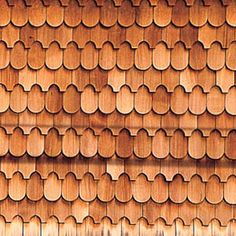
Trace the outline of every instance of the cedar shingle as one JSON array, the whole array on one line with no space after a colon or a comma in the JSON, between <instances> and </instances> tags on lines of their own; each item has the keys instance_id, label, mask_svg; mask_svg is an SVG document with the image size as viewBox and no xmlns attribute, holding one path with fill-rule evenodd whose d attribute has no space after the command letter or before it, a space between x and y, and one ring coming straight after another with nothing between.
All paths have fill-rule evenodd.
<instances>
[{"instance_id":1,"label":"cedar shingle","mask_svg":"<svg viewBox=\"0 0 236 236\"><path fill-rule=\"evenodd\" d=\"M44 182L44 194L45 198L49 201L54 201L58 200L61 194L61 180L59 180L57 175L54 173L50 173L48 177Z\"/></svg>"},{"instance_id":2,"label":"cedar shingle","mask_svg":"<svg viewBox=\"0 0 236 236\"><path fill-rule=\"evenodd\" d=\"M225 199L227 203L231 204L235 204L236 201L235 196L234 194L233 194L236 188L236 181L235 176L230 176L227 181L228 182L224 183L224 199Z\"/></svg>"},{"instance_id":3,"label":"cedar shingle","mask_svg":"<svg viewBox=\"0 0 236 236\"><path fill-rule=\"evenodd\" d=\"M50 129L48 132L47 136L45 138L45 146L44 148L45 154L51 157L55 157L59 155L61 151L62 141L62 137L60 136L59 135L57 130L55 129Z\"/></svg>"},{"instance_id":4,"label":"cedar shingle","mask_svg":"<svg viewBox=\"0 0 236 236\"><path fill-rule=\"evenodd\" d=\"M226 136L228 135L230 130L232 129L234 125L233 116L232 116L229 114L225 112L223 112L223 113L216 117L216 129L220 131L222 136Z\"/></svg>"},{"instance_id":5,"label":"cedar shingle","mask_svg":"<svg viewBox=\"0 0 236 236\"><path fill-rule=\"evenodd\" d=\"M180 41L182 41L187 49L191 49L191 48L194 44L195 43L197 42L198 38L198 29L194 27L190 24L187 24L185 27L181 28L180 33Z\"/></svg>"},{"instance_id":6,"label":"cedar shingle","mask_svg":"<svg viewBox=\"0 0 236 236\"><path fill-rule=\"evenodd\" d=\"M0 196L1 201L2 200L6 198L8 194L9 190L8 180L7 180L5 175L1 173L0 176L0 183L2 184L2 188Z\"/></svg>"},{"instance_id":7,"label":"cedar shingle","mask_svg":"<svg viewBox=\"0 0 236 236\"><path fill-rule=\"evenodd\" d=\"M101 132L101 133L98 140L98 152L101 156L106 158L111 157L114 155L115 151L115 137L114 137L109 129L106 129Z\"/></svg>"},{"instance_id":8,"label":"cedar shingle","mask_svg":"<svg viewBox=\"0 0 236 236\"><path fill-rule=\"evenodd\" d=\"M37 172L36 172L31 175L29 180L27 180L26 190L26 194L29 199L33 201L37 201L41 199L43 196L43 181L40 176ZM35 187L36 186L38 187Z\"/></svg>"},{"instance_id":9,"label":"cedar shingle","mask_svg":"<svg viewBox=\"0 0 236 236\"><path fill-rule=\"evenodd\" d=\"M188 63L188 52L185 48L183 43L181 42L179 42L175 44L174 49L172 49L171 54L171 65L174 69L178 70L182 70L185 69Z\"/></svg>"},{"instance_id":10,"label":"cedar shingle","mask_svg":"<svg viewBox=\"0 0 236 236\"><path fill-rule=\"evenodd\" d=\"M67 88L66 92L63 95L63 107L66 112L71 113L76 113L80 108L81 100L81 96L78 92L75 86L71 85Z\"/></svg>"},{"instance_id":11,"label":"cedar shingle","mask_svg":"<svg viewBox=\"0 0 236 236\"><path fill-rule=\"evenodd\" d=\"M81 65L82 65L84 69L88 69L89 70L93 69L97 66L98 62L98 52L95 48L95 45L92 43L87 43L82 51L81 56Z\"/></svg>"},{"instance_id":12,"label":"cedar shingle","mask_svg":"<svg viewBox=\"0 0 236 236\"><path fill-rule=\"evenodd\" d=\"M93 113L97 110L98 106L98 94L95 92L93 87L91 86L87 86L84 90L84 91L81 95L81 108L84 112L89 114Z\"/></svg>"},{"instance_id":13,"label":"cedar shingle","mask_svg":"<svg viewBox=\"0 0 236 236\"><path fill-rule=\"evenodd\" d=\"M68 157L75 157L79 152L79 136L77 136L75 131L74 129L70 129L66 131L64 137L63 135L62 144L62 150L63 154L67 156Z\"/></svg>"},{"instance_id":14,"label":"cedar shingle","mask_svg":"<svg viewBox=\"0 0 236 236\"><path fill-rule=\"evenodd\" d=\"M64 135L66 130L70 128L71 126L71 115L66 113L61 110L60 112L54 115L53 120L53 127L58 131L60 135Z\"/></svg>"},{"instance_id":15,"label":"cedar shingle","mask_svg":"<svg viewBox=\"0 0 236 236\"><path fill-rule=\"evenodd\" d=\"M236 95L236 87L231 87L228 93L227 95L226 93L226 97L225 101L226 103L225 107L227 112L232 115L236 115L236 107L235 103Z\"/></svg>"},{"instance_id":16,"label":"cedar shingle","mask_svg":"<svg viewBox=\"0 0 236 236\"><path fill-rule=\"evenodd\" d=\"M197 130L192 133L191 137L189 137L188 142L188 151L189 155L193 158L199 159L203 157L206 153L206 140L202 135L200 131Z\"/></svg>"},{"instance_id":17,"label":"cedar shingle","mask_svg":"<svg viewBox=\"0 0 236 236\"><path fill-rule=\"evenodd\" d=\"M44 97L45 97L44 93L42 93L40 86L36 85L34 85L28 94L27 104L27 108L33 113L37 113L41 112L44 108Z\"/></svg>"},{"instance_id":18,"label":"cedar shingle","mask_svg":"<svg viewBox=\"0 0 236 236\"><path fill-rule=\"evenodd\" d=\"M148 91L146 87L142 86L138 91L139 92L135 93L135 97L134 101L135 105L135 110L140 114L146 114L151 111L152 105L152 97L150 93Z\"/></svg>"},{"instance_id":19,"label":"cedar shingle","mask_svg":"<svg viewBox=\"0 0 236 236\"><path fill-rule=\"evenodd\" d=\"M59 1L58 0L54 0L50 2L50 4L47 9L46 14L46 19L48 24L52 27L56 27L61 25L62 24L64 15L63 14L63 9L60 5Z\"/></svg>"},{"instance_id":20,"label":"cedar shingle","mask_svg":"<svg viewBox=\"0 0 236 236\"><path fill-rule=\"evenodd\" d=\"M9 23L11 18L10 19L11 10L8 6L7 1L3 0L1 0L0 5L1 3L1 17L0 24L1 26L5 26L9 24L7 23Z\"/></svg>"},{"instance_id":21,"label":"cedar shingle","mask_svg":"<svg viewBox=\"0 0 236 236\"><path fill-rule=\"evenodd\" d=\"M134 104L134 96L132 92L130 90L128 86L123 86L118 94L117 93L116 100L116 107L119 112L123 114L127 114L131 112L133 110Z\"/></svg>"},{"instance_id":22,"label":"cedar shingle","mask_svg":"<svg viewBox=\"0 0 236 236\"><path fill-rule=\"evenodd\" d=\"M180 73L179 84L183 86L186 93L189 93L193 91L194 86L198 85L197 84L198 75L198 71L192 70L191 67L187 67L182 71Z\"/></svg>"},{"instance_id":23,"label":"cedar shingle","mask_svg":"<svg viewBox=\"0 0 236 236\"><path fill-rule=\"evenodd\" d=\"M169 198L170 198L172 202L177 203L182 203L186 200L187 194L187 183L185 183L180 175L176 175L170 183L169 186Z\"/></svg>"},{"instance_id":24,"label":"cedar shingle","mask_svg":"<svg viewBox=\"0 0 236 236\"><path fill-rule=\"evenodd\" d=\"M234 85L234 72L232 70L228 69L225 67L222 68L222 69L216 72L216 85L218 85L221 89L223 93L227 93L228 92L230 87Z\"/></svg>"},{"instance_id":25,"label":"cedar shingle","mask_svg":"<svg viewBox=\"0 0 236 236\"><path fill-rule=\"evenodd\" d=\"M26 109L27 110L25 110L21 113L20 113L18 117L19 119L19 126L22 130L24 134L29 134L31 132L32 128L36 126L36 114L33 114Z\"/></svg>"},{"instance_id":26,"label":"cedar shingle","mask_svg":"<svg viewBox=\"0 0 236 236\"><path fill-rule=\"evenodd\" d=\"M142 43L140 44L139 44L137 49L135 51L135 59L134 57L135 65L136 67L141 70L146 70L151 66L152 62L152 55L151 51L146 43Z\"/></svg>"},{"instance_id":27,"label":"cedar shingle","mask_svg":"<svg viewBox=\"0 0 236 236\"><path fill-rule=\"evenodd\" d=\"M157 175L153 183L152 184L151 194L152 200L153 200L158 203L163 203L168 199L169 195L168 189L168 185L163 176L164 175Z\"/></svg>"},{"instance_id":28,"label":"cedar shingle","mask_svg":"<svg viewBox=\"0 0 236 236\"><path fill-rule=\"evenodd\" d=\"M92 27L96 25L98 23L100 16L100 8L95 6L97 5L96 4L94 0L90 1L86 0L88 1L84 1L84 7L82 9L82 21L84 25L88 27Z\"/></svg>"},{"instance_id":29,"label":"cedar shingle","mask_svg":"<svg viewBox=\"0 0 236 236\"><path fill-rule=\"evenodd\" d=\"M10 60L10 62L12 67L19 70L19 69L23 69L21 68L25 67L27 58L26 57L26 52L22 43L21 42L17 42L14 46L15 47L11 50L10 57L11 62Z\"/></svg>"},{"instance_id":30,"label":"cedar shingle","mask_svg":"<svg viewBox=\"0 0 236 236\"><path fill-rule=\"evenodd\" d=\"M151 183L147 181L147 179L145 175L142 174L137 177L135 182L133 182L132 187L133 194L133 198L138 202L145 202L149 200L151 196Z\"/></svg>"},{"instance_id":31,"label":"cedar shingle","mask_svg":"<svg viewBox=\"0 0 236 236\"><path fill-rule=\"evenodd\" d=\"M9 92L5 90L4 86L0 86L0 101L1 99L0 107L0 111L2 112L6 111L9 107L10 101L10 94Z\"/></svg>"},{"instance_id":32,"label":"cedar shingle","mask_svg":"<svg viewBox=\"0 0 236 236\"><path fill-rule=\"evenodd\" d=\"M167 69L170 64L170 50L166 47L165 43L158 43L153 51L153 66L158 70L163 70Z\"/></svg>"},{"instance_id":33,"label":"cedar shingle","mask_svg":"<svg viewBox=\"0 0 236 236\"><path fill-rule=\"evenodd\" d=\"M169 6L166 0L161 0L159 1L158 1L156 6L154 8L154 20L155 24L161 27L167 26L170 23L171 19L172 8Z\"/></svg>"},{"instance_id":34,"label":"cedar shingle","mask_svg":"<svg viewBox=\"0 0 236 236\"><path fill-rule=\"evenodd\" d=\"M152 153L155 157L160 158L165 158L169 153L169 137L166 137L166 135L164 131L160 130L158 130L152 140Z\"/></svg>"},{"instance_id":35,"label":"cedar shingle","mask_svg":"<svg viewBox=\"0 0 236 236\"><path fill-rule=\"evenodd\" d=\"M180 86L178 86L171 95L170 101L171 109L175 114L183 114L187 111L188 107L188 94L184 92L184 89Z\"/></svg>"},{"instance_id":36,"label":"cedar shingle","mask_svg":"<svg viewBox=\"0 0 236 236\"><path fill-rule=\"evenodd\" d=\"M219 159L224 153L224 138L221 137L219 132L215 131L212 131L207 139L207 155L211 158L215 159Z\"/></svg>"},{"instance_id":37,"label":"cedar shingle","mask_svg":"<svg viewBox=\"0 0 236 236\"><path fill-rule=\"evenodd\" d=\"M106 128L107 120L107 116L105 115L99 111L97 112L96 112L90 115L89 119L90 121L90 126L92 130L93 128L93 132L94 131L96 135L100 135L102 131Z\"/></svg>"},{"instance_id":38,"label":"cedar shingle","mask_svg":"<svg viewBox=\"0 0 236 236\"><path fill-rule=\"evenodd\" d=\"M105 43L99 53L99 64L102 69L106 70L110 70L115 66L116 62L116 51L115 51L110 43Z\"/></svg>"},{"instance_id":39,"label":"cedar shingle","mask_svg":"<svg viewBox=\"0 0 236 236\"><path fill-rule=\"evenodd\" d=\"M97 188L97 197L103 202L107 202L111 201L114 197L114 183L111 179L111 176L107 174L103 174L105 175L102 175L98 183Z\"/></svg>"},{"instance_id":40,"label":"cedar shingle","mask_svg":"<svg viewBox=\"0 0 236 236\"><path fill-rule=\"evenodd\" d=\"M222 201L223 197L223 184L221 183L219 183L219 178L216 176L214 175L210 177L210 178L206 184L206 198L210 204L216 204Z\"/></svg>"},{"instance_id":41,"label":"cedar shingle","mask_svg":"<svg viewBox=\"0 0 236 236\"><path fill-rule=\"evenodd\" d=\"M68 173L62 183L62 197L67 201L73 201L77 199L79 194L79 183L80 182L76 181L75 175L73 173Z\"/></svg>"},{"instance_id":42,"label":"cedar shingle","mask_svg":"<svg viewBox=\"0 0 236 236\"><path fill-rule=\"evenodd\" d=\"M131 135L135 135L136 136L138 131L139 131L143 121L142 120L142 115L141 115L133 110L133 111L126 116L125 117L125 129L126 127L129 131Z\"/></svg>"},{"instance_id":43,"label":"cedar shingle","mask_svg":"<svg viewBox=\"0 0 236 236\"><path fill-rule=\"evenodd\" d=\"M130 90L133 92L137 92L139 88L143 83L144 77L144 73L145 71L137 69L134 67L131 68L131 69L126 72L126 85L129 86ZM135 80L133 79L134 77L135 79Z\"/></svg>"},{"instance_id":44,"label":"cedar shingle","mask_svg":"<svg viewBox=\"0 0 236 236\"><path fill-rule=\"evenodd\" d=\"M121 5L118 9L118 21L121 25L121 26L125 27L129 27L129 26L133 25L133 24L135 20L135 10L132 6L130 1L124 0Z\"/></svg>"},{"instance_id":45,"label":"cedar shingle","mask_svg":"<svg viewBox=\"0 0 236 236\"><path fill-rule=\"evenodd\" d=\"M0 130L1 145L0 152L1 156L6 155L8 151L9 147L9 139L7 135L6 136L6 132L2 127Z\"/></svg>"},{"instance_id":46,"label":"cedar shingle","mask_svg":"<svg viewBox=\"0 0 236 236\"><path fill-rule=\"evenodd\" d=\"M190 65L193 70L199 70L203 69L206 65L206 49L205 51L201 43L195 43L192 47L190 51L189 65Z\"/></svg>"},{"instance_id":47,"label":"cedar shingle","mask_svg":"<svg viewBox=\"0 0 236 236\"><path fill-rule=\"evenodd\" d=\"M57 43L53 42L54 43L50 44L49 48L46 52L46 60L45 62L47 67L52 70L58 69L62 64L63 54L62 56L62 51L60 49L59 45Z\"/></svg>"},{"instance_id":48,"label":"cedar shingle","mask_svg":"<svg viewBox=\"0 0 236 236\"><path fill-rule=\"evenodd\" d=\"M24 180L22 175L18 172L13 175L11 181L9 183L9 195L13 201L17 201L21 200L25 197L26 193L26 180ZM14 186L18 186L17 188Z\"/></svg>"},{"instance_id":49,"label":"cedar shingle","mask_svg":"<svg viewBox=\"0 0 236 236\"><path fill-rule=\"evenodd\" d=\"M109 31L105 34L103 33L102 35L105 35L108 40L113 44L114 48L119 48L121 44L125 41L126 37L126 29L122 27L118 24L115 24L115 25L111 27ZM99 37L102 38L101 36Z\"/></svg>"},{"instance_id":50,"label":"cedar shingle","mask_svg":"<svg viewBox=\"0 0 236 236\"><path fill-rule=\"evenodd\" d=\"M168 113L162 116L161 119L161 129L162 127L165 131L168 137L169 136L173 136L174 131L179 127L179 116L174 115L174 113L170 112L168 112Z\"/></svg>"},{"instance_id":51,"label":"cedar shingle","mask_svg":"<svg viewBox=\"0 0 236 236\"><path fill-rule=\"evenodd\" d=\"M70 84L72 79L71 76L72 76L71 71L64 68L65 67L60 67L59 69L52 73L52 76L54 76L54 83L56 84L60 91L65 91Z\"/></svg>"},{"instance_id":52,"label":"cedar shingle","mask_svg":"<svg viewBox=\"0 0 236 236\"><path fill-rule=\"evenodd\" d=\"M228 7L227 5L226 12L226 20L229 25L234 26L236 25L235 23L236 23L235 13L236 11L236 7L234 2L232 2Z\"/></svg>"},{"instance_id":53,"label":"cedar shingle","mask_svg":"<svg viewBox=\"0 0 236 236\"><path fill-rule=\"evenodd\" d=\"M143 128L148 132L149 136L154 136L157 129L159 129L161 125L160 123L161 121L161 116L157 114L156 114L152 111L150 111L147 115L143 116Z\"/></svg>"},{"instance_id":54,"label":"cedar shingle","mask_svg":"<svg viewBox=\"0 0 236 236\"><path fill-rule=\"evenodd\" d=\"M33 69L37 69L37 70L43 67L45 63L45 50L43 50L42 45L38 42L34 42L36 43L33 43L28 53L28 65Z\"/></svg>"},{"instance_id":55,"label":"cedar shingle","mask_svg":"<svg viewBox=\"0 0 236 236\"><path fill-rule=\"evenodd\" d=\"M218 115L223 112L224 109L225 99L224 93L223 95L218 87L213 87L210 91L209 95L208 93L207 96L207 109L210 113L214 115Z\"/></svg>"},{"instance_id":56,"label":"cedar shingle","mask_svg":"<svg viewBox=\"0 0 236 236\"><path fill-rule=\"evenodd\" d=\"M217 206L216 211L216 218L220 221L222 226L226 226L228 222L229 222L231 218L232 219L233 214L233 210L234 210L232 206L233 205L230 205L224 202L222 202Z\"/></svg>"},{"instance_id":57,"label":"cedar shingle","mask_svg":"<svg viewBox=\"0 0 236 236\"><path fill-rule=\"evenodd\" d=\"M26 151L26 147L27 143L26 144L27 140L25 135L24 137L22 130L20 128L16 128L13 132L13 133L10 139L9 140L9 152L14 156L19 157L23 155Z\"/></svg>"},{"instance_id":58,"label":"cedar shingle","mask_svg":"<svg viewBox=\"0 0 236 236\"><path fill-rule=\"evenodd\" d=\"M141 205L136 202L137 201L132 200L130 201L126 204L125 205L125 214L124 214L129 220L131 224L136 224L138 220L142 215L142 209Z\"/></svg>"},{"instance_id":59,"label":"cedar shingle","mask_svg":"<svg viewBox=\"0 0 236 236\"><path fill-rule=\"evenodd\" d=\"M80 64L80 50L78 50L77 45L73 43L69 43L64 52L63 63L64 66L69 70L74 70L78 68Z\"/></svg>"},{"instance_id":60,"label":"cedar shingle","mask_svg":"<svg viewBox=\"0 0 236 236\"><path fill-rule=\"evenodd\" d=\"M48 112L53 113L57 113L61 110L62 106L63 99L62 95L59 91L58 87L54 85L53 85L48 89L50 90L46 93L45 100L45 108L46 108Z\"/></svg>"},{"instance_id":61,"label":"cedar shingle","mask_svg":"<svg viewBox=\"0 0 236 236\"><path fill-rule=\"evenodd\" d=\"M44 138L41 134L39 130L39 129L36 128L32 130L27 138L27 152L30 156L35 157L37 157L43 154L44 150Z\"/></svg>"},{"instance_id":62,"label":"cedar shingle","mask_svg":"<svg viewBox=\"0 0 236 236\"><path fill-rule=\"evenodd\" d=\"M16 1L14 5L11 10L11 21L15 26L20 27L26 24L28 20L28 9L25 5L24 1Z\"/></svg>"},{"instance_id":63,"label":"cedar shingle","mask_svg":"<svg viewBox=\"0 0 236 236\"><path fill-rule=\"evenodd\" d=\"M191 136L193 131L196 129L197 129L197 117L193 115L188 111L184 114L185 115L179 117L179 128L184 131L185 136Z\"/></svg>"},{"instance_id":64,"label":"cedar shingle","mask_svg":"<svg viewBox=\"0 0 236 236\"><path fill-rule=\"evenodd\" d=\"M198 27L202 26L206 23L207 19L207 8L203 5L203 1L201 0L195 0L193 5L189 10L189 20L194 26Z\"/></svg>"},{"instance_id":65,"label":"cedar shingle","mask_svg":"<svg viewBox=\"0 0 236 236\"><path fill-rule=\"evenodd\" d=\"M145 158L149 156L151 153L152 146L151 137L149 137L147 132L143 130L139 130L141 131L138 131L137 135L134 139L134 152L137 156L141 158Z\"/></svg>"},{"instance_id":66,"label":"cedar shingle","mask_svg":"<svg viewBox=\"0 0 236 236\"><path fill-rule=\"evenodd\" d=\"M88 200L89 202L94 200L96 196L97 192L97 184L94 180L93 176L90 174L86 174L81 181L80 186L80 195L79 195L81 199L87 202Z\"/></svg>"},{"instance_id":67,"label":"cedar shingle","mask_svg":"<svg viewBox=\"0 0 236 236\"><path fill-rule=\"evenodd\" d=\"M75 27L79 25L81 23L82 15L82 9L79 5L79 3L75 0L71 0L68 5L69 6L65 7L64 14L64 20L65 24L71 27Z\"/></svg>"},{"instance_id":68,"label":"cedar shingle","mask_svg":"<svg viewBox=\"0 0 236 236\"><path fill-rule=\"evenodd\" d=\"M1 57L0 64L0 112L0 155L0 180L3 190L0 195L0 226L8 234L20 231L30 235L36 231L40 234L105 234L149 235L154 234L194 234L198 235L217 234L230 234L234 229L234 200L233 196L235 167L235 100L234 51L235 31L234 2L224 1L161 0L157 2L152 0L112 1L95 0L77 1L73 0L33 1L1 1L0 37L3 42L0 46Z\"/></svg>"},{"instance_id":69,"label":"cedar shingle","mask_svg":"<svg viewBox=\"0 0 236 236\"><path fill-rule=\"evenodd\" d=\"M5 68L9 65L10 57L10 52L7 48L5 43L1 42L0 45L0 52L2 56L0 62L0 69L4 69Z\"/></svg>"},{"instance_id":70,"label":"cedar shingle","mask_svg":"<svg viewBox=\"0 0 236 236\"><path fill-rule=\"evenodd\" d=\"M152 23L153 19L153 8L154 7L150 6L150 2L146 0L144 0L140 2L140 7L136 8L136 23L142 27L146 27L150 25Z\"/></svg>"},{"instance_id":71,"label":"cedar shingle","mask_svg":"<svg viewBox=\"0 0 236 236\"><path fill-rule=\"evenodd\" d=\"M189 99L189 110L194 114L199 115L205 112L206 108L207 97L206 94L204 94L202 90L198 85L196 88L195 86L191 94L190 92Z\"/></svg>"},{"instance_id":72,"label":"cedar shingle","mask_svg":"<svg viewBox=\"0 0 236 236\"><path fill-rule=\"evenodd\" d=\"M87 129L83 132L83 136L80 139L80 152L83 156L87 157L91 157L95 155L97 152L97 137L96 137L91 129Z\"/></svg>"},{"instance_id":73,"label":"cedar shingle","mask_svg":"<svg viewBox=\"0 0 236 236\"><path fill-rule=\"evenodd\" d=\"M172 22L175 26L180 27L182 27L186 25L189 19L189 10L186 5L184 0L177 0L175 4L172 9ZM178 16L182 15L181 16L181 17Z\"/></svg>"},{"instance_id":74,"label":"cedar shingle","mask_svg":"<svg viewBox=\"0 0 236 236\"><path fill-rule=\"evenodd\" d=\"M225 52L221 47L219 43L213 43L208 51L207 56L207 64L210 68L210 69L214 70L218 70L222 68L224 66L225 62Z\"/></svg>"},{"instance_id":75,"label":"cedar shingle","mask_svg":"<svg viewBox=\"0 0 236 236\"><path fill-rule=\"evenodd\" d=\"M166 87L158 87L156 91L153 95L153 109L156 113L160 114L164 114L165 113L169 110L170 102L170 97L165 88Z\"/></svg>"},{"instance_id":76,"label":"cedar shingle","mask_svg":"<svg viewBox=\"0 0 236 236\"><path fill-rule=\"evenodd\" d=\"M102 7L101 6L100 15L100 22L103 26L108 27L110 27L114 25L117 21L118 13L118 9L114 6L114 2L112 1L104 1L104 3Z\"/></svg>"},{"instance_id":77,"label":"cedar shingle","mask_svg":"<svg viewBox=\"0 0 236 236\"><path fill-rule=\"evenodd\" d=\"M155 24L152 24L144 29L144 33L138 36L140 37L142 36L147 43L148 43L150 48L155 48L156 44L160 42L162 38L162 28L158 27L157 28ZM140 31L142 32L141 29ZM141 35L144 34L143 36Z\"/></svg>"},{"instance_id":78,"label":"cedar shingle","mask_svg":"<svg viewBox=\"0 0 236 236\"><path fill-rule=\"evenodd\" d=\"M211 5L209 6L208 15L208 21L212 26L216 27L220 26L225 22L225 18L226 8L222 6L222 4L220 0L215 0L217 1L213 1Z\"/></svg>"},{"instance_id":79,"label":"cedar shingle","mask_svg":"<svg viewBox=\"0 0 236 236\"><path fill-rule=\"evenodd\" d=\"M115 110L116 106L116 97L112 90L112 88L108 85L106 85L101 91L99 94L99 105L98 103L99 109L102 113L107 114L111 113ZM107 99L109 96L109 102Z\"/></svg>"},{"instance_id":80,"label":"cedar shingle","mask_svg":"<svg viewBox=\"0 0 236 236\"><path fill-rule=\"evenodd\" d=\"M194 175L191 179L188 185L188 200L192 203L199 203L203 201L205 196L205 185L202 181L200 176L198 175Z\"/></svg>"},{"instance_id":81,"label":"cedar shingle","mask_svg":"<svg viewBox=\"0 0 236 236\"><path fill-rule=\"evenodd\" d=\"M107 86L108 76L108 71L106 71L100 68L101 67L96 67L95 69L89 72L90 82L91 86L92 84L93 86L97 92L101 92L101 91L106 84Z\"/></svg>"},{"instance_id":82,"label":"cedar shingle","mask_svg":"<svg viewBox=\"0 0 236 236\"><path fill-rule=\"evenodd\" d=\"M132 154L133 148L133 139L130 135L128 131L126 129L122 129L124 130L121 130L116 140L116 154L121 157L123 158L127 158L128 157Z\"/></svg>"},{"instance_id":83,"label":"cedar shingle","mask_svg":"<svg viewBox=\"0 0 236 236\"><path fill-rule=\"evenodd\" d=\"M176 158L182 158L186 156L187 154L187 138L185 137L183 132L179 130L176 130L173 135L171 139L170 140L170 154Z\"/></svg>"},{"instance_id":84,"label":"cedar shingle","mask_svg":"<svg viewBox=\"0 0 236 236\"><path fill-rule=\"evenodd\" d=\"M231 131L228 135L228 136L225 141L225 152L226 156L233 160L235 160L236 156L236 152L234 146L236 142L236 133L235 131Z\"/></svg>"},{"instance_id":85,"label":"cedar shingle","mask_svg":"<svg viewBox=\"0 0 236 236\"><path fill-rule=\"evenodd\" d=\"M62 26L54 29L54 40L57 41L60 46L60 48L66 48L70 41L71 43L72 39L72 29L63 24Z\"/></svg>"},{"instance_id":86,"label":"cedar shingle","mask_svg":"<svg viewBox=\"0 0 236 236\"><path fill-rule=\"evenodd\" d=\"M45 23L46 19L46 8L44 6L42 1L32 0L32 6L28 9L28 13L29 21L32 25L36 27L41 26Z\"/></svg>"}]
</instances>

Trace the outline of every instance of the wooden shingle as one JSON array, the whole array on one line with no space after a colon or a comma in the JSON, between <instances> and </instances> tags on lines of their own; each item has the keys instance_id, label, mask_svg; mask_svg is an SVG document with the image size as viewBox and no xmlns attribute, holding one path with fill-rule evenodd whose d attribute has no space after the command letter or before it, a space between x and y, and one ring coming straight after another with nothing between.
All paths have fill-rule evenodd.
<instances>
[{"instance_id":1,"label":"wooden shingle","mask_svg":"<svg viewBox=\"0 0 236 236\"><path fill-rule=\"evenodd\" d=\"M52 0L34 1L1 0L0 39L0 123L0 227L0 235L101 235L207 235L230 235L236 233L235 218L235 146L236 138L235 41L235 2L227 0L131 0Z\"/></svg>"}]
</instances>

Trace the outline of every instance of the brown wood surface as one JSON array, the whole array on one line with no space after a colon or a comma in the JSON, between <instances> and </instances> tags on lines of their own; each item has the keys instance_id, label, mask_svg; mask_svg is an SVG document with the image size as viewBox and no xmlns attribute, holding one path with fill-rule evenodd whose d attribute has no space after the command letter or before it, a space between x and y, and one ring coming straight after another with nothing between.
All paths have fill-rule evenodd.
<instances>
[{"instance_id":1,"label":"brown wood surface","mask_svg":"<svg viewBox=\"0 0 236 236\"><path fill-rule=\"evenodd\" d=\"M72 236L79 235L169 235L198 236L235 235L236 174L236 82L235 78L236 64L236 5L235 0L45 0L0 0L0 159L0 235Z\"/></svg>"}]
</instances>

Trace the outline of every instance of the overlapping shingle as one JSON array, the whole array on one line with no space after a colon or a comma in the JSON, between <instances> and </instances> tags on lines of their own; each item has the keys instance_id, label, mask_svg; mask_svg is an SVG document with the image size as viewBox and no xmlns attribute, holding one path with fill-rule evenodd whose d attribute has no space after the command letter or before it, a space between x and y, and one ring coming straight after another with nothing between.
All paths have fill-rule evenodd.
<instances>
[{"instance_id":1,"label":"overlapping shingle","mask_svg":"<svg viewBox=\"0 0 236 236\"><path fill-rule=\"evenodd\" d=\"M1 0L0 69L0 167L0 225L2 235L20 234L59 235L101 235L121 234L134 235L232 235L235 231L235 158L236 128L235 49L235 1L181 0L131 0L97 0L9 1Z\"/></svg>"}]
</instances>

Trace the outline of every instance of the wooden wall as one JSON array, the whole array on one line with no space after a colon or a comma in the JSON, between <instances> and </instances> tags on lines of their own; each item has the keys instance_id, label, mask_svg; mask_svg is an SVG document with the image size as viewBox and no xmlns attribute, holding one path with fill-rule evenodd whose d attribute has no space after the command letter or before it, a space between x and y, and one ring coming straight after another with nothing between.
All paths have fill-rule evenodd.
<instances>
[{"instance_id":1,"label":"wooden wall","mask_svg":"<svg viewBox=\"0 0 236 236\"><path fill-rule=\"evenodd\" d=\"M77 0L0 0L0 156L0 235L51 236L104 235L145 236L160 235L197 236L236 235L236 163L236 7L235 0L141 0Z\"/></svg>"}]
</instances>

